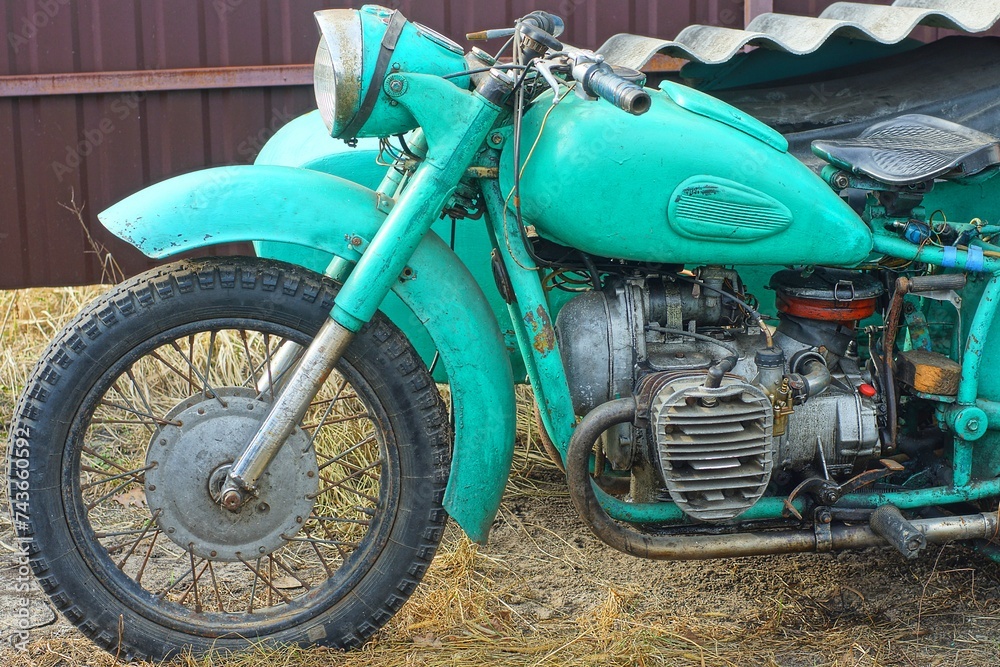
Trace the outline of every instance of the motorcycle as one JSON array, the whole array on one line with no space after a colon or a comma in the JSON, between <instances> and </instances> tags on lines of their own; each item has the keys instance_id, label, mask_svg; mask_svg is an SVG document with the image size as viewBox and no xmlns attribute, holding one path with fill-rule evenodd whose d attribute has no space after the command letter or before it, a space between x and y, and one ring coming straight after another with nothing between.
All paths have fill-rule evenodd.
<instances>
[{"instance_id":1,"label":"motorcycle","mask_svg":"<svg viewBox=\"0 0 1000 667\"><path fill-rule=\"evenodd\" d=\"M118 655L159 659L180 653L239 650L254 642L358 647L402 607L431 562L449 516L475 541L486 541L505 487L515 440L514 378L531 384L547 438L581 520L610 547L647 559L698 559L888 547L911 559L932 544L967 540L992 555L1000 493L1000 384L988 371L1000 354L990 341L1000 298L1000 226L939 211L935 198L989 187L1000 168L1000 142L990 135L930 116L908 115L873 125L858 138L817 141L812 149L828 163L819 175L790 153L783 135L713 96L670 81L648 89L643 73L560 43L563 21L542 11L478 36L509 40L499 55L464 50L449 39L386 8L317 12L322 39L316 58L317 111L293 122L270 141L254 166L209 169L155 184L99 215L106 228L154 259L218 244L252 240L258 256L181 260L129 279L86 308L52 342L32 374L15 412L9 467L12 511L38 580L61 612L97 644ZM778 311L771 319L736 266L767 273ZM438 385L449 384L450 409Z\"/></svg>"}]
</instances>

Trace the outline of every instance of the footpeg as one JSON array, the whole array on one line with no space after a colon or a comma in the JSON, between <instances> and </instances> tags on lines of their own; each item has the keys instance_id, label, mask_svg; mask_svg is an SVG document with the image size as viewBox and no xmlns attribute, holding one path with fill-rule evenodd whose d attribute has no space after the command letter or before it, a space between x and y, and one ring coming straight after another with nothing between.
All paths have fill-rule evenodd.
<instances>
[{"instance_id":1,"label":"footpeg","mask_svg":"<svg viewBox=\"0 0 1000 667\"><path fill-rule=\"evenodd\" d=\"M894 505L884 505L877 508L870 517L870 526L874 532L880 536L907 558L912 559L916 558L921 550L927 546L926 537L909 522Z\"/></svg>"}]
</instances>

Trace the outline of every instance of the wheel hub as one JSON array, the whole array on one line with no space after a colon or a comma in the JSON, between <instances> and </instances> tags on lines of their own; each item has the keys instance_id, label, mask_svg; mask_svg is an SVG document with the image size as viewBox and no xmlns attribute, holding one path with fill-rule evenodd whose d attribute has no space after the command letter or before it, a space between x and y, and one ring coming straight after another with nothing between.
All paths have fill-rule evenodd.
<instances>
[{"instance_id":1,"label":"wheel hub","mask_svg":"<svg viewBox=\"0 0 1000 667\"><path fill-rule=\"evenodd\" d=\"M146 458L145 490L148 506L158 526L168 538L195 556L220 561L254 560L280 548L301 529L312 511L319 482L316 456L308 435L299 426L295 429L259 481L256 494L236 513L221 507L219 496L230 466L261 425L271 405L257 398L257 391L244 388L217 388L218 398L192 397L174 408L165 418L172 424L164 425L152 438Z\"/></svg>"}]
</instances>

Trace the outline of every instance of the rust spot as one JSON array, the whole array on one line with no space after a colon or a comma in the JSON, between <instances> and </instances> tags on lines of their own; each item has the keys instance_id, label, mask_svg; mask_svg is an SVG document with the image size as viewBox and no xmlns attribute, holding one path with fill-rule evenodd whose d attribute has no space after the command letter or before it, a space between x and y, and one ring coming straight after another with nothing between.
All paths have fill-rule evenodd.
<instances>
[{"instance_id":1,"label":"rust spot","mask_svg":"<svg viewBox=\"0 0 1000 667\"><path fill-rule=\"evenodd\" d=\"M544 306L539 305L535 313L529 312L525 314L525 321L530 327L533 334L533 347L544 356L555 349L556 341L554 327L553 329L549 315Z\"/></svg>"}]
</instances>

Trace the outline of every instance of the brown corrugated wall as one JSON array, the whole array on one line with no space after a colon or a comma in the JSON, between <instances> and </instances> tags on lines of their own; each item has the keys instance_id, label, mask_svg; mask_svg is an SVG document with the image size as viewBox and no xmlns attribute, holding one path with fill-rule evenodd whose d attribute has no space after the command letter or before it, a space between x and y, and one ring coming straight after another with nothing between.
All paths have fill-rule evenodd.
<instances>
[{"instance_id":1,"label":"brown corrugated wall","mask_svg":"<svg viewBox=\"0 0 1000 667\"><path fill-rule=\"evenodd\" d=\"M107 235L96 221L95 213L148 184L206 166L249 162L278 127L314 106L310 87L302 84L303 68L286 77L276 66L310 64L317 40L312 12L321 8L359 6L364 3L311 0L6 0L0 9L0 76L183 70L189 89L142 92L126 76L93 78L116 92L44 95L18 94L0 78L0 288L98 283L105 274L95 247L106 247L128 275L152 266L137 251ZM410 17L458 38L471 30L511 25L515 18L540 8L566 17L566 42L594 49L613 33L632 32L671 38L692 22L742 28L745 8L742 0L404 0L392 4ZM816 15L830 2L759 1L750 7L773 6L775 10ZM221 70L205 69L240 67L241 87L218 87ZM57 84L69 91L81 83L71 77Z\"/></svg>"}]
</instances>

